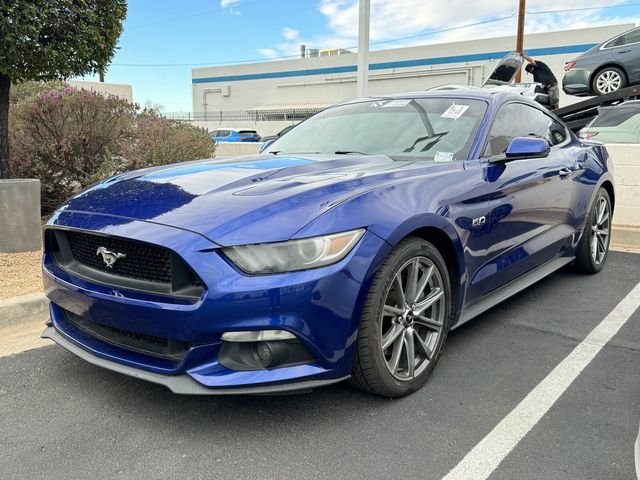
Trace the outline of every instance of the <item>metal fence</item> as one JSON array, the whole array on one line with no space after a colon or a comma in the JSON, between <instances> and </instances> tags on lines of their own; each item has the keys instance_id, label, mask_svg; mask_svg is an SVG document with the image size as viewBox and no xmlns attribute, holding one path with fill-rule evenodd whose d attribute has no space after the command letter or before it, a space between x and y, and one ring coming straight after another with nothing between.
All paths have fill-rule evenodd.
<instances>
[{"instance_id":1,"label":"metal fence","mask_svg":"<svg viewBox=\"0 0 640 480\"><path fill-rule=\"evenodd\" d=\"M227 110L200 112L166 112L162 113L163 117L170 119L186 121L214 121L223 122L246 121L301 121L323 110L323 108L297 108L293 109L271 109L249 110Z\"/></svg>"}]
</instances>

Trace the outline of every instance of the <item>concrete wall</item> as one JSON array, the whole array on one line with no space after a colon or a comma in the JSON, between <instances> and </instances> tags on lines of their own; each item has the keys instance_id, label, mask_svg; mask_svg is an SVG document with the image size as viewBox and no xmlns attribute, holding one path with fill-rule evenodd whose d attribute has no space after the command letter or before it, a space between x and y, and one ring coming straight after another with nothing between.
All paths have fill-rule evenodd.
<instances>
[{"instance_id":1,"label":"concrete wall","mask_svg":"<svg viewBox=\"0 0 640 480\"><path fill-rule=\"evenodd\" d=\"M215 158L228 157L258 154L261 143L245 142L221 142L216 145L216 149Z\"/></svg>"},{"instance_id":2,"label":"concrete wall","mask_svg":"<svg viewBox=\"0 0 640 480\"><path fill-rule=\"evenodd\" d=\"M217 67L192 69L193 112L279 107L324 106L355 98L355 54L276 61ZM370 53L370 79L369 90L372 95L396 92L422 90L444 84L467 84L480 86L506 52L514 49L515 37L498 38L374 51ZM603 27L571 30L528 35L525 40L525 48L533 56L549 64L560 82L563 76L565 62L572 60L591 45L601 42L633 27L633 23ZM580 100L561 93L561 106ZM522 81L531 81L532 77L524 73ZM398 67L396 62L403 62L403 67ZM228 127L241 127L229 123Z\"/></svg>"},{"instance_id":3,"label":"concrete wall","mask_svg":"<svg viewBox=\"0 0 640 480\"><path fill-rule=\"evenodd\" d=\"M111 95L119 97L133 103L132 86L125 84L118 84L103 82L97 82L76 80L72 80L67 83L76 88L83 88L87 90L92 90L105 95Z\"/></svg>"},{"instance_id":4,"label":"concrete wall","mask_svg":"<svg viewBox=\"0 0 640 480\"><path fill-rule=\"evenodd\" d=\"M616 185L616 203L613 221L614 224L624 226L635 226L640 227L640 145L609 144L607 148L613 162L614 168L614 177Z\"/></svg>"},{"instance_id":5,"label":"concrete wall","mask_svg":"<svg viewBox=\"0 0 640 480\"><path fill-rule=\"evenodd\" d=\"M38 251L41 247L41 220L40 197L40 181L36 179L0 179L0 253L10 253Z\"/></svg>"}]
</instances>

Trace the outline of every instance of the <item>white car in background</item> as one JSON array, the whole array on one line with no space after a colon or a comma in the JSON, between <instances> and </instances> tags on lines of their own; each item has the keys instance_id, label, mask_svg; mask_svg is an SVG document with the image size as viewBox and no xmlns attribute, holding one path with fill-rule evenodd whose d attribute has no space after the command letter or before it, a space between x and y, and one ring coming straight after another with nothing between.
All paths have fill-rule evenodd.
<instances>
[{"instance_id":1,"label":"white car in background","mask_svg":"<svg viewBox=\"0 0 640 480\"><path fill-rule=\"evenodd\" d=\"M522 57L514 52L512 52L503 57L486 80L484 82L481 87L464 85L444 85L433 88L429 90L483 89L484 90L489 89L499 91L504 91L521 95L531 99L542 105L548 109L550 108L550 99L545 87L541 84L537 83L513 83L517 73L521 70L524 61Z\"/></svg>"}]
</instances>

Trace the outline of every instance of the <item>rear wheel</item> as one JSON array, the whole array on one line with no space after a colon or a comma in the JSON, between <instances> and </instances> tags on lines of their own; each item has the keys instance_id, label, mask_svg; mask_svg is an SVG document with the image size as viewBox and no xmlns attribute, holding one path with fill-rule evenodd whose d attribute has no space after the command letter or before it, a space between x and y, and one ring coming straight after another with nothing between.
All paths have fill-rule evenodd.
<instances>
[{"instance_id":1,"label":"rear wheel","mask_svg":"<svg viewBox=\"0 0 640 480\"><path fill-rule=\"evenodd\" d=\"M447 336L451 311L451 291L449 275L443 258L433 245L419 238L410 237L399 243L384 262L371 285L363 311L358 336L356 357L353 369L352 382L359 388L388 397L398 397L406 395L423 386L434 367L443 348Z\"/></svg>"},{"instance_id":2,"label":"rear wheel","mask_svg":"<svg viewBox=\"0 0 640 480\"><path fill-rule=\"evenodd\" d=\"M612 210L609 195L606 189L600 188L596 199L591 208L576 254L575 267L580 271L586 273L598 273L603 267L607 259L610 243Z\"/></svg>"},{"instance_id":3,"label":"rear wheel","mask_svg":"<svg viewBox=\"0 0 640 480\"><path fill-rule=\"evenodd\" d=\"M600 95L616 92L626 86L626 75L621 69L614 67L608 67L597 73L593 81L593 85L592 85L594 92Z\"/></svg>"}]
</instances>

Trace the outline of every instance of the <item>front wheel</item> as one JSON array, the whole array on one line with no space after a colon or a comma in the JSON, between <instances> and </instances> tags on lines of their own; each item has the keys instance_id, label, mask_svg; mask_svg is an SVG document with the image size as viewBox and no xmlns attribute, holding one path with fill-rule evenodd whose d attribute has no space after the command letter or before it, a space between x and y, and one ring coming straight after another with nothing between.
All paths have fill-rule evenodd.
<instances>
[{"instance_id":1,"label":"front wheel","mask_svg":"<svg viewBox=\"0 0 640 480\"><path fill-rule=\"evenodd\" d=\"M434 367L443 348L447 336L451 311L451 284L445 262L438 250L430 243L422 239L410 237L399 243L383 263L370 287L363 311L358 335L356 357L353 368L352 381L357 388L388 397L398 397L406 395L423 386Z\"/></svg>"},{"instance_id":2,"label":"front wheel","mask_svg":"<svg viewBox=\"0 0 640 480\"><path fill-rule=\"evenodd\" d=\"M588 216L576 254L575 266L580 271L586 273L598 273L603 267L608 256L611 233L611 221L612 213L610 197L606 189L600 188Z\"/></svg>"}]
</instances>

